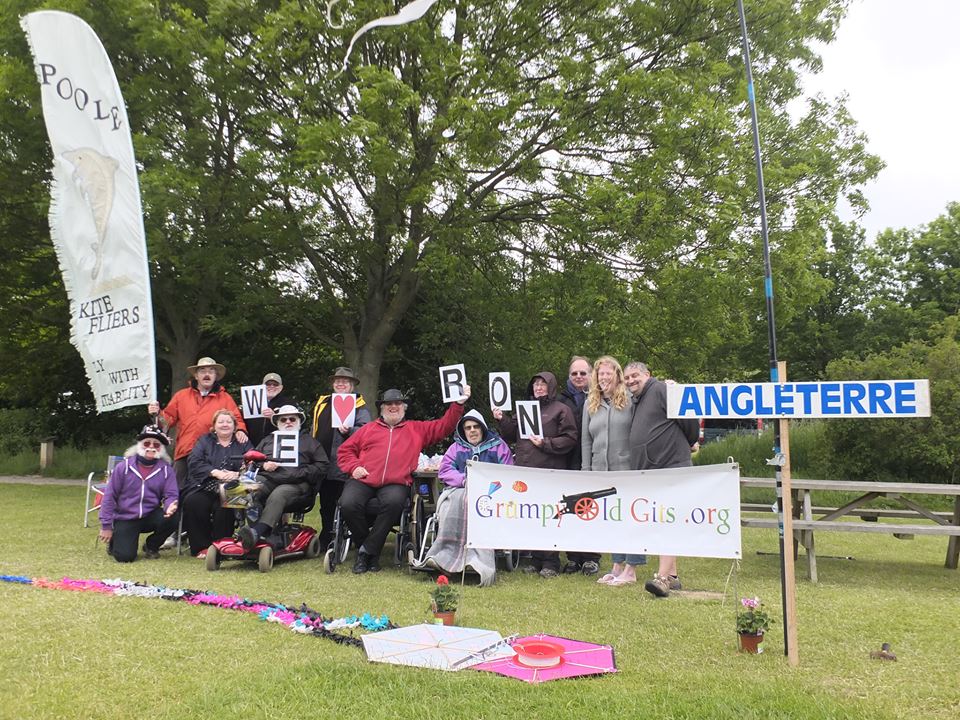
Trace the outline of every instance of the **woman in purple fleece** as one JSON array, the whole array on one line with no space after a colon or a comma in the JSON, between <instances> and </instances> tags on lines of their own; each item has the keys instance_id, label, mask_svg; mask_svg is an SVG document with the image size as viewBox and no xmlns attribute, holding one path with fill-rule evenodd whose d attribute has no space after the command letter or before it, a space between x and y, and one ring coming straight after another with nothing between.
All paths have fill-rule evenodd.
<instances>
[{"instance_id":1,"label":"woman in purple fleece","mask_svg":"<svg viewBox=\"0 0 960 720\"><path fill-rule=\"evenodd\" d=\"M136 452L123 460L114 469L105 488L100 510L100 538L107 543L108 551L118 562L133 562L136 558L140 533L150 532L143 546L144 557L158 558L160 544L177 529L178 486L172 466L163 458L164 448L169 445L169 438L156 426L145 426L137 438Z\"/></svg>"}]
</instances>

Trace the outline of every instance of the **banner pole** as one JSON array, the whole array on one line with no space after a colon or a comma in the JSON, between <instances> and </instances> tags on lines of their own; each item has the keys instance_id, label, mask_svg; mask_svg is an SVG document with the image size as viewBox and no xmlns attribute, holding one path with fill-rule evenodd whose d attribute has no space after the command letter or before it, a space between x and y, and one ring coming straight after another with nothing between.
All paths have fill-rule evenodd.
<instances>
[{"instance_id":1,"label":"banner pole","mask_svg":"<svg viewBox=\"0 0 960 720\"><path fill-rule=\"evenodd\" d=\"M769 359L770 381L779 383L776 339L772 273L769 246L768 228L757 112L746 19L742 0L737 0L742 39L742 50L747 82L748 103L751 111L753 144L756 168L757 186L760 214L765 278L764 286L768 324ZM787 569L785 565L785 541L782 475L783 454L781 450L781 436L779 422L774 422L774 457L768 463L777 466L776 485L780 562L782 607L784 622L784 654L790 655L790 641L787 629L788 606Z\"/></svg>"}]
</instances>

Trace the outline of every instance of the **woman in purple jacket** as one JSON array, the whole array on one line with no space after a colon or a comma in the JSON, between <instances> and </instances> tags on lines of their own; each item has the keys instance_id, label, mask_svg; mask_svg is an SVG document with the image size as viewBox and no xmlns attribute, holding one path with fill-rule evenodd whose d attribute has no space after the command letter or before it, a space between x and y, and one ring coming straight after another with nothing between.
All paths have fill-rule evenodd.
<instances>
[{"instance_id":1,"label":"woman in purple jacket","mask_svg":"<svg viewBox=\"0 0 960 720\"><path fill-rule=\"evenodd\" d=\"M144 557L158 558L160 544L177 529L178 486L173 468L163 457L165 447L169 445L169 438L156 426L145 426L138 436L134 454L124 458L114 469L105 488L99 515L101 524L100 538L107 543L108 551L118 562L133 562L137 556L137 548L140 534L150 532L143 546Z\"/></svg>"},{"instance_id":2,"label":"woman in purple jacket","mask_svg":"<svg viewBox=\"0 0 960 720\"><path fill-rule=\"evenodd\" d=\"M491 585L495 578L495 554L493 550L466 548L466 520L467 514L465 480L468 461L513 465L514 460L509 447L496 432L489 429L482 415L476 410L471 410L463 416L454 435L454 441L445 454L441 462L438 477L446 487L438 500L436 511L438 530L436 538L425 557L423 565L451 573L462 572L468 565L481 576L481 586Z\"/></svg>"}]
</instances>

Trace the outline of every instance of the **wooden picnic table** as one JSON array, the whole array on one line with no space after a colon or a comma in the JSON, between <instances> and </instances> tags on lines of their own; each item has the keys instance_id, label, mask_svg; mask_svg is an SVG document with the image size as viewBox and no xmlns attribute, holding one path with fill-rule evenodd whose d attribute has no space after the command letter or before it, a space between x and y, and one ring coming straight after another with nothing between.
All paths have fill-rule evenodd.
<instances>
[{"instance_id":1,"label":"wooden picnic table","mask_svg":"<svg viewBox=\"0 0 960 720\"><path fill-rule=\"evenodd\" d=\"M911 538L915 535L946 535L948 539L945 568L957 570L960 557L960 484L943 484L799 479L791 479L791 487L800 495L801 501L793 521L795 541L806 549L808 579L817 583L817 573L814 532L819 531L886 533L902 539ZM743 513L771 511L771 506L745 502L741 507L741 523L743 527L778 528L777 519L743 517ZM821 491L833 491L857 494L854 499L839 507L814 506L813 494ZM953 498L953 513L931 510L914 497L918 495L939 495ZM775 488L775 479L741 477L741 487ZM899 508L871 508L866 505L881 496L898 504ZM881 518L905 519L912 522L877 522Z\"/></svg>"}]
</instances>

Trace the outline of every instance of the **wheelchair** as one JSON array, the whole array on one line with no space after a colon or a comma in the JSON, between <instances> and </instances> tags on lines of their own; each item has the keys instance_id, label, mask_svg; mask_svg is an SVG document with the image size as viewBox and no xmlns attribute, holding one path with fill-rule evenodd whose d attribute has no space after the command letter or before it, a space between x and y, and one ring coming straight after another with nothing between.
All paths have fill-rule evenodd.
<instances>
[{"instance_id":1,"label":"wheelchair","mask_svg":"<svg viewBox=\"0 0 960 720\"><path fill-rule=\"evenodd\" d=\"M323 562L324 571L329 574L334 573L337 567L345 562L352 543L352 537L346 522L342 516L341 506L338 502L335 510L333 528L333 537L324 555ZM400 567L405 559L413 553L415 545L414 502L408 497L404 504L399 522L392 530L395 536L393 560L395 566ZM379 511L380 507L378 499L374 496L366 505L367 524L371 526Z\"/></svg>"},{"instance_id":2,"label":"wheelchair","mask_svg":"<svg viewBox=\"0 0 960 720\"><path fill-rule=\"evenodd\" d=\"M414 473L413 515L411 520L412 536L412 547L408 553L408 563L412 571L435 573L435 568L424 564L429 550L437 537L439 526L436 510L438 494L437 489L437 472ZM497 566L509 572L519 568L520 550L494 550Z\"/></svg>"}]
</instances>

